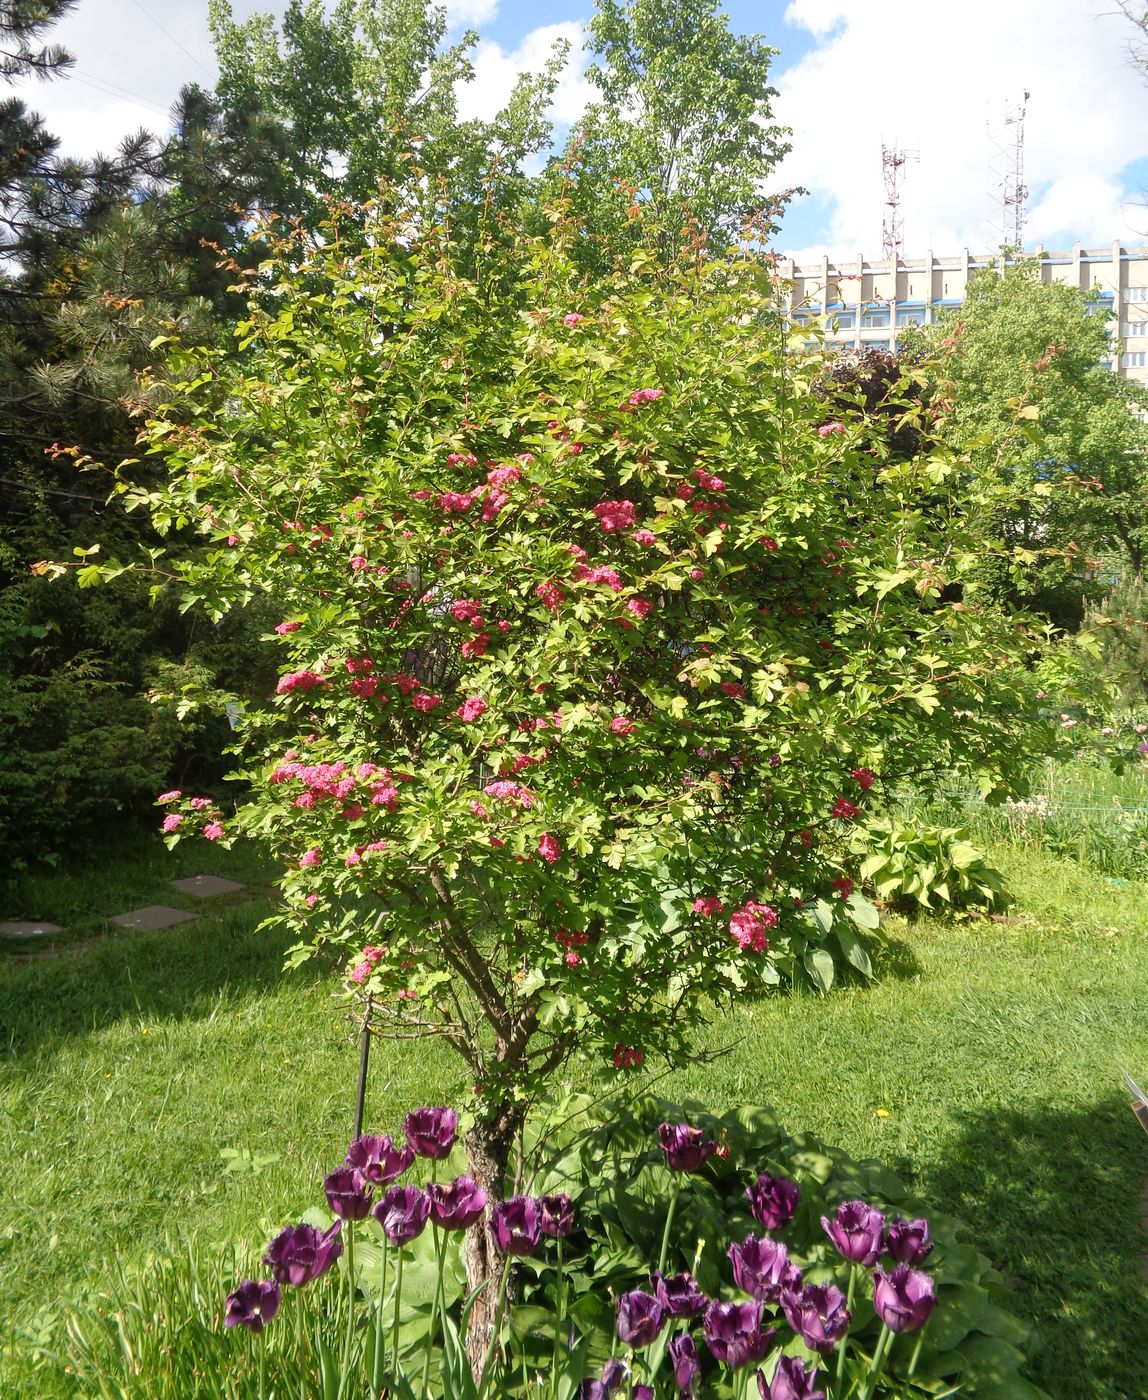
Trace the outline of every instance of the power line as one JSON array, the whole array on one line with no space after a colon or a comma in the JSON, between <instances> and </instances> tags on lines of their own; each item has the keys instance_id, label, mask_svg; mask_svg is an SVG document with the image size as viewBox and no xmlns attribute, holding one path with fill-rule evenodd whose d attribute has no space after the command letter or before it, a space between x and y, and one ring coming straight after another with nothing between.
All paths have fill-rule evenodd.
<instances>
[{"instance_id":1,"label":"power line","mask_svg":"<svg viewBox=\"0 0 1148 1400\"><path fill-rule=\"evenodd\" d=\"M205 73L214 80L215 76L209 69L168 30L161 23L139 0L132 1L156 26L168 38Z\"/></svg>"},{"instance_id":2,"label":"power line","mask_svg":"<svg viewBox=\"0 0 1148 1400\"><path fill-rule=\"evenodd\" d=\"M75 70L60 76L66 81L76 81L102 92L106 95L127 98L138 104L152 109L165 117L169 115L169 109L149 99L101 78Z\"/></svg>"}]
</instances>

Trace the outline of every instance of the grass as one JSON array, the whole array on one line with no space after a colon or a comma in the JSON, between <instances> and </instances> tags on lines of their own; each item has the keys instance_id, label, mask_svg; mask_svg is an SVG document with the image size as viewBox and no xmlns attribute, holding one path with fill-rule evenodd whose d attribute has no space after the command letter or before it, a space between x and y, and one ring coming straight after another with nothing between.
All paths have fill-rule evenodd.
<instances>
[{"instance_id":1,"label":"grass","mask_svg":"<svg viewBox=\"0 0 1148 1400\"><path fill-rule=\"evenodd\" d=\"M1059 1400L1129 1400L1143 1394L1140 1196L1148 1173L1148 1141L1128 1110L1115 1065L1148 1071L1148 886L1106 883L1085 867L1028 846L993 851L1024 911L1010 922L893 922L893 941L876 986L837 988L829 997L780 996L715 1017L707 1036L709 1048L731 1047L718 1062L673 1076L658 1089L725 1108L746 1102L771 1103L787 1126L816 1133L857 1157L879 1156L908 1177L924 1198L968 1221L973 1240L1015 1284L1015 1311L1038 1329L1033 1378ZM351 1127L357 1059L353 1030L339 1015L321 971L281 974L282 938L255 930L267 909L265 873L246 867L254 898L215 905L204 919L153 935L121 934L43 959L1 962L0 1159L7 1165L0 1248L12 1333L5 1361L0 1341L0 1393L52 1394L43 1378L30 1383L23 1362L34 1335L50 1336L64 1305L99 1280L110 1256L140 1261L171 1238L262 1245L275 1227L316 1203L321 1173L342 1156ZM432 1044L413 1055L379 1046L373 1060L366 1121L387 1128L412 1104L457 1099L466 1081L446 1050ZM109 912L169 897L163 882L188 871L153 849L47 894L59 901L34 913L79 910L96 930ZM194 868L236 874L225 853L198 848ZM597 1072L582 1066L580 1088Z\"/></svg>"}]
</instances>

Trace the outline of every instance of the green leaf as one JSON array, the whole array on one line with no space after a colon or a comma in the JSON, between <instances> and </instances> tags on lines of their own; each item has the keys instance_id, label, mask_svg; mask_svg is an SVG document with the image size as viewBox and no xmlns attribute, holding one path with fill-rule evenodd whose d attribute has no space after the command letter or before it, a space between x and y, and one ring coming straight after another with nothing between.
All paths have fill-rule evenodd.
<instances>
[{"instance_id":1,"label":"green leaf","mask_svg":"<svg viewBox=\"0 0 1148 1400\"><path fill-rule=\"evenodd\" d=\"M809 949L804 955L803 963L815 984L822 993L827 993L833 984L835 972L832 955L824 948Z\"/></svg>"}]
</instances>

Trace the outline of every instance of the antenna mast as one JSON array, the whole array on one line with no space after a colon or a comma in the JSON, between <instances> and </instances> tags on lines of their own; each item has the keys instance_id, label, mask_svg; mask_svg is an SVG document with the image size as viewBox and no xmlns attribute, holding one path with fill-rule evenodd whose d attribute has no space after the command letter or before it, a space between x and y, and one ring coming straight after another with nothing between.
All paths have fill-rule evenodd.
<instances>
[{"instance_id":1,"label":"antenna mast","mask_svg":"<svg viewBox=\"0 0 1148 1400\"><path fill-rule=\"evenodd\" d=\"M882 231L882 255L884 260L891 262L902 258L904 250L904 225L900 210L901 186L904 166L908 158L906 152L894 146L888 146L882 143L882 159L884 190L884 211Z\"/></svg>"},{"instance_id":2,"label":"antenna mast","mask_svg":"<svg viewBox=\"0 0 1148 1400\"><path fill-rule=\"evenodd\" d=\"M1026 89L1021 103L1011 108L1006 108L1001 125L995 128L989 123L990 158L989 162L990 188L988 192L989 224L998 236L999 242L1018 249L1023 248L1029 189L1024 180L1025 119L1030 93Z\"/></svg>"}]
</instances>

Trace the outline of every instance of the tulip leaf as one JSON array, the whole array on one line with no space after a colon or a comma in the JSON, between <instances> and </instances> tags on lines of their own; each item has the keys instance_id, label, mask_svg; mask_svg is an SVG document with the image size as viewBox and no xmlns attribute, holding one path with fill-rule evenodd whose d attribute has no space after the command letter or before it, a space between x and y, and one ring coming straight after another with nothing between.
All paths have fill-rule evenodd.
<instances>
[{"instance_id":1,"label":"tulip leaf","mask_svg":"<svg viewBox=\"0 0 1148 1400\"><path fill-rule=\"evenodd\" d=\"M977 1328L989 1305L988 1297L983 1290L967 1285L962 1285L954 1289L945 1288L941 1290L937 1308L929 1322L928 1339L931 1349L938 1351L944 1351L963 1343L970 1332Z\"/></svg>"}]
</instances>

